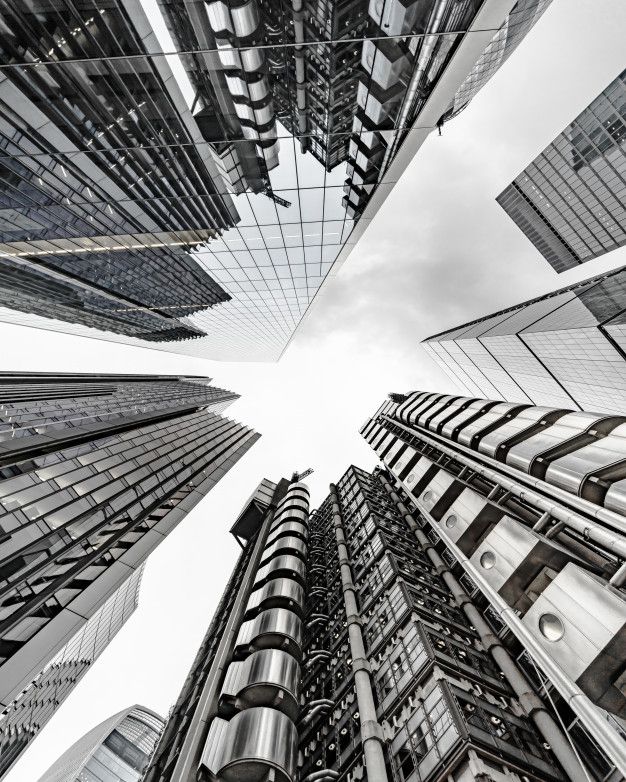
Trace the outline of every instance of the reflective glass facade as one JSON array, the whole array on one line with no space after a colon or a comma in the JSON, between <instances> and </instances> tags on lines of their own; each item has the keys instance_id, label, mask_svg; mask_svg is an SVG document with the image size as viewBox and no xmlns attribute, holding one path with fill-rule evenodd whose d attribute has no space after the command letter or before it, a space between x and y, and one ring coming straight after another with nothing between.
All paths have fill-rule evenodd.
<instances>
[{"instance_id":1,"label":"reflective glass facade","mask_svg":"<svg viewBox=\"0 0 626 782\"><path fill-rule=\"evenodd\" d=\"M63 754L53 766L40 778L39 782L140 782L163 728L164 722L158 715L142 706L134 706L113 716L90 731Z\"/></svg>"},{"instance_id":2,"label":"reflective glass facade","mask_svg":"<svg viewBox=\"0 0 626 782\"><path fill-rule=\"evenodd\" d=\"M310 512L306 487L295 478L277 483L273 499L260 509L258 491L239 517L232 532L240 537L244 526L247 532L243 551L146 775L145 782L191 782L218 779L257 780L270 773L283 782L375 780L379 782L445 782L481 779L542 782L573 778L565 775L545 739L539 733L503 669L511 670L488 637L472 612L482 616L474 602L476 590L456 581L457 564L451 554L442 559L434 537L425 537L426 523L413 501L386 470L365 471L351 466L316 510ZM512 659L507 658L528 690L533 689ZM254 505L256 526L250 522Z\"/></svg>"},{"instance_id":3,"label":"reflective glass facade","mask_svg":"<svg viewBox=\"0 0 626 782\"><path fill-rule=\"evenodd\" d=\"M626 244L626 69L497 197L498 202L557 272L561 272Z\"/></svg>"},{"instance_id":4,"label":"reflective glass facade","mask_svg":"<svg viewBox=\"0 0 626 782\"><path fill-rule=\"evenodd\" d=\"M53 715L57 709L96 660L121 628L137 606L143 566L134 572L68 642L10 705L6 707L0 716L0 776L6 772Z\"/></svg>"},{"instance_id":5,"label":"reflective glass facade","mask_svg":"<svg viewBox=\"0 0 626 782\"><path fill-rule=\"evenodd\" d=\"M150 553L254 443L258 436L251 430L219 414L237 395L209 385L207 378L155 376L0 375L2 405L0 493L0 704L10 711L16 698L21 698L52 659L83 636L86 625L112 594L124 595L123 585L130 585ZM28 720L27 701L22 702L21 714ZM112 634L108 632L98 637L105 643ZM111 610L116 613L121 606L114 601Z\"/></svg>"},{"instance_id":6,"label":"reflective glass facade","mask_svg":"<svg viewBox=\"0 0 626 782\"><path fill-rule=\"evenodd\" d=\"M595 277L428 338L423 343L426 350L462 390L473 396L495 398L575 409L619 413L626 408L626 270L622 269Z\"/></svg>"},{"instance_id":7,"label":"reflective glass facade","mask_svg":"<svg viewBox=\"0 0 626 782\"><path fill-rule=\"evenodd\" d=\"M95 336L218 359L275 359L280 355L334 263L346 256L407 163L392 166L401 148L408 160L437 123L459 112L515 48L548 4L545 0L519 0L510 14L495 0L480 5L470 0L384 0L334 0L321 4L304 0L190 3L179 0L45 0L1 0L0 17L5 32L0 55L0 142L4 149L0 217L0 320Z\"/></svg>"}]
</instances>

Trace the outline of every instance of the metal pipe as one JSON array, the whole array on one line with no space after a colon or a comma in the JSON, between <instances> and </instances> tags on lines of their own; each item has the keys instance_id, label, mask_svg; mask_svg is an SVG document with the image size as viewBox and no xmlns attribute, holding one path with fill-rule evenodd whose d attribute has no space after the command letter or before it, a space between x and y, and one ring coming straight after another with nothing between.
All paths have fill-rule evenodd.
<instances>
[{"instance_id":1,"label":"metal pipe","mask_svg":"<svg viewBox=\"0 0 626 782\"><path fill-rule=\"evenodd\" d=\"M457 602L479 635L481 641L503 673L522 706L551 747L553 752L572 782L588 782L588 777L567 738L523 674L498 637L472 602L465 590L435 549L432 542L428 539L389 482L381 475L381 482L417 539L419 544L442 577Z\"/></svg>"},{"instance_id":2,"label":"metal pipe","mask_svg":"<svg viewBox=\"0 0 626 782\"><path fill-rule=\"evenodd\" d=\"M571 708L622 774L626 777L626 746L623 739L607 720L603 717L601 712L572 680L564 674L562 670L538 643L532 634L515 613L458 548L442 528L438 527L427 510L422 508L418 500L411 494L412 498L420 507L422 515L429 520L431 527L444 542L464 569L468 572L479 588L498 612L503 622L508 625L553 684ZM430 552L436 554L432 543L424 534L411 516L415 529L415 534L431 559ZM556 753L557 745L552 740L546 737ZM470 599L458 584L466 600ZM542 719L542 724L537 726L541 732L544 724ZM448 571L448 566L443 562L443 568ZM393 495L398 496L392 488Z\"/></svg>"},{"instance_id":3,"label":"metal pipe","mask_svg":"<svg viewBox=\"0 0 626 782\"><path fill-rule=\"evenodd\" d=\"M195 709L183 743L178 752L178 759L171 773L171 782L192 782L196 778L195 773L205 741L210 721L216 712L220 685L225 671L229 664L249 594L275 512L275 508L269 507L263 525L254 546L254 550L245 572L238 595L232 608L212 665Z\"/></svg>"},{"instance_id":4,"label":"metal pipe","mask_svg":"<svg viewBox=\"0 0 626 782\"><path fill-rule=\"evenodd\" d=\"M621 533L626 532L626 520L618 514L590 503L545 482L514 470L484 455L480 454L480 459L497 466L497 470L484 466L476 457L476 453L455 442L456 451L430 432L426 433L420 428L412 428L401 423L390 416L384 415L385 420L432 445L447 455L456 458L461 454L464 460L469 463L475 472L492 481L498 483L513 495L528 502L541 511L549 513L552 517L579 532L621 558L626 560L626 540L616 536L596 522L580 515L575 511L566 509L523 485L527 483L535 487L551 493L569 503L582 506L584 510ZM515 481L507 477L502 472L508 472L515 475Z\"/></svg>"},{"instance_id":5,"label":"metal pipe","mask_svg":"<svg viewBox=\"0 0 626 782\"><path fill-rule=\"evenodd\" d=\"M383 750L384 742L382 728L377 719L370 668L366 653L361 626L361 622L345 539L342 516L335 485L330 483L330 494L332 505L334 529L339 561L351 656L359 715L361 736L368 782L388 782L385 758Z\"/></svg>"},{"instance_id":6,"label":"metal pipe","mask_svg":"<svg viewBox=\"0 0 626 782\"><path fill-rule=\"evenodd\" d=\"M304 34L303 15L303 4L302 0L292 0L292 7L295 43L294 49L294 53L296 77L296 99L298 115L298 131L301 135L300 142L302 153L306 152L309 141L307 135L306 80L306 73L304 49L305 38Z\"/></svg>"}]
</instances>

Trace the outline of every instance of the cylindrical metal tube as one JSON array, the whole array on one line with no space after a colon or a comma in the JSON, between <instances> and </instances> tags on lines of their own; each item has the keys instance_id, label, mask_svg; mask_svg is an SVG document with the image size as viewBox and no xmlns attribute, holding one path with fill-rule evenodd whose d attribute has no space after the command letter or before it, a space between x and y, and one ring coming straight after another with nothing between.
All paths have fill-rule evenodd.
<instances>
[{"instance_id":1,"label":"cylindrical metal tube","mask_svg":"<svg viewBox=\"0 0 626 782\"><path fill-rule=\"evenodd\" d=\"M354 677L366 771L369 782L388 782L383 746L382 729L377 720L371 677L365 651L358 605L356 598L345 540L342 516L335 485L330 484L330 493L332 504L334 529L339 559L345 610L348 624L348 632Z\"/></svg>"}]
</instances>

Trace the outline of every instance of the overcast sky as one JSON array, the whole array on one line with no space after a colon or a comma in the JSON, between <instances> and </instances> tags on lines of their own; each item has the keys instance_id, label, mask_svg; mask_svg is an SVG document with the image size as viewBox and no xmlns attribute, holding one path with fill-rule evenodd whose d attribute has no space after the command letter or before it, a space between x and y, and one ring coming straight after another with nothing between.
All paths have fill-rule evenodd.
<instances>
[{"instance_id":1,"label":"overcast sky","mask_svg":"<svg viewBox=\"0 0 626 782\"><path fill-rule=\"evenodd\" d=\"M457 119L444 127L443 136L430 136L337 276L331 280L279 364L223 364L37 330L0 324L5 370L188 373L212 376L216 383L243 395L227 414L255 427L264 436L151 556L145 574L139 608L5 780L9 782L35 782L62 751L94 725L135 701L165 715L177 696L236 557L237 546L227 533L243 502L264 476L274 480L310 466L316 471L308 480L316 504L325 496L329 481L338 479L351 462L370 469L376 462L357 430L390 390L456 390L418 345L421 339L470 319L626 263L626 247L558 276L493 200L497 194L625 67L626 5L622 0L556 0L510 60Z\"/></svg>"}]
</instances>

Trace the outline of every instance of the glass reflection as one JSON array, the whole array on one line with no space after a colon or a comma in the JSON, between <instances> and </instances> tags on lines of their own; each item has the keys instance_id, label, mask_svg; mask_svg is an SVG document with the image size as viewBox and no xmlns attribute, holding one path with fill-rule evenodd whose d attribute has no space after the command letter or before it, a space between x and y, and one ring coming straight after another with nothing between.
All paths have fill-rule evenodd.
<instances>
[{"instance_id":1,"label":"glass reflection","mask_svg":"<svg viewBox=\"0 0 626 782\"><path fill-rule=\"evenodd\" d=\"M376 189L390 190L394 181L390 166L476 15L474 1L335 0L330 3L213 0L198 14L183 0L101 0L97 2L0 0L0 16L5 32L0 47L0 319L158 347L213 358L270 360L278 357L336 259L354 245L353 231ZM440 121L457 113L497 68L544 10L548 0L520 0L509 17L503 17L503 30L516 29L516 36L499 33L471 72Z\"/></svg>"}]
</instances>

